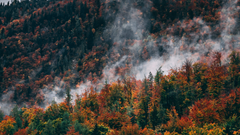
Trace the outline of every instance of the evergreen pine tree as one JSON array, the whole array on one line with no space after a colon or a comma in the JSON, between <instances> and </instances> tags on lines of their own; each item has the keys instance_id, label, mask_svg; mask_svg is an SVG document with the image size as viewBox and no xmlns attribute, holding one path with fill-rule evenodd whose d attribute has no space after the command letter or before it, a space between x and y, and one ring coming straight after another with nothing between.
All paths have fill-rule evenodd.
<instances>
[{"instance_id":1,"label":"evergreen pine tree","mask_svg":"<svg viewBox=\"0 0 240 135\"><path fill-rule=\"evenodd\" d=\"M161 66L157 71L155 76L154 79L154 80L158 87L160 84L160 79L163 74L163 71L161 70Z\"/></svg>"},{"instance_id":2,"label":"evergreen pine tree","mask_svg":"<svg viewBox=\"0 0 240 135\"><path fill-rule=\"evenodd\" d=\"M72 111L71 102L71 97L72 99L71 94L71 90L69 86L67 86L66 91L66 99L65 99L67 104L69 107L70 111Z\"/></svg>"},{"instance_id":3,"label":"evergreen pine tree","mask_svg":"<svg viewBox=\"0 0 240 135\"><path fill-rule=\"evenodd\" d=\"M4 114L1 109L0 111L0 122L3 120Z\"/></svg>"},{"instance_id":4,"label":"evergreen pine tree","mask_svg":"<svg viewBox=\"0 0 240 135\"><path fill-rule=\"evenodd\" d=\"M20 128L21 130L22 126L22 121L20 117L19 116L15 118L16 123L15 126L15 131L16 131Z\"/></svg>"},{"instance_id":5,"label":"evergreen pine tree","mask_svg":"<svg viewBox=\"0 0 240 135\"><path fill-rule=\"evenodd\" d=\"M20 117L21 117L21 110L18 109L18 106L15 106L10 113L10 116L14 117L16 122L14 125L15 129L16 132L18 129L18 128L22 128L22 121Z\"/></svg>"},{"instance_id":6,"label":"evergreen pine tree","mask_svg":"<svg viewBox=\"0 0 240 135\"><path fill-rule=\"evenodd\" d=\"M85 135L89 134L89 129L85 126L81 125L77 120L74 122L74 127L75 131L79 133L80 134Z\"/></svg>"},{"instance_id":7,"label":"evergreen pine tree","mask_svg":"<svg viewBox=\"0 0 240 135\"><path fill-rule=\"evenodd\" d=\"M148 124L148 106L146 100L146 98L142 97L141 96L140 106L139 107L140 111L138 116L137 121L139 125L142 129Z\"/></svg>"},{"instance_id":8,"label":"evergreen pine tree","mask_svg":"<svg viewBox=\"0 0 240 135\"><path fill-rule=\"evenodd\" d=\"M151 115L150 119L153 129L154 131L155 129L155 128L159 123L158 113L156 105L154 103L153 109L151 113Z\"/></svg>"},{"instance_id":9,"label":"evergreen pine tree","mask_svg":"<svg viewBox=\"0 0 240 135\"><path fill-rule=\"evenodd\" d=\"M101 135L101 133L97 124L96 122L94 129L95 130L93 130L91 135Z\"/></svg>"},{"instance_id":10,"label":"evergreen pine tree","mask_svg":"<svg viewBox=\"0 0 240 135\"><path fill-rule=\"evenodd\" d=\"M61 125L61 132L62 134L66 134L67 130L68 132L68 127L72 126L70 124L69 113L67 112L66 111L63 115L63 117Z\"/></svg>"},{"instance_id":11,"label":"evergreen pine tree","mask_svg":"<svg viewBox=\"0 0 240 135\"><path fill-rule=\"evenodd\" d=\"M51 120L48 120L47 124L46 124L44 129L42 133L42 135L55 135L54 132L54 130L53 125Z\"/></svg>"}]
</instances>

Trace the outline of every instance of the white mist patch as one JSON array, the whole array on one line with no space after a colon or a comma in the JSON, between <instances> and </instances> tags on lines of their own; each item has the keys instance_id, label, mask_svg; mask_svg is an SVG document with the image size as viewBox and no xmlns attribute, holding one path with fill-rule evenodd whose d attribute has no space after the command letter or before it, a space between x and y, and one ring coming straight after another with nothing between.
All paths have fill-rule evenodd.
<instances>
[{"instance_id":1,"label":"white mist patch","mask_svg":"<svg viewBox=\"0 0 240 135\"><path fill-rule=\"evenodd\" d=\"M5 115L9 115L11 111L15 106L17 104L8 103L4 102L0 102L0 109Z\"/></svg>"},{"instance_id":2,"label":"white mist patch","mask_svg":"<svg viewBox=\"0 0 240 135\"><path fill-rule=\"evenodd\" d=\"M158 58L153 58L149 61L148 61L141 63L138 67L134 67L133 71L137 71L137 73L135 73L136 79L141 79L145 77L146 75L147 77L150 71L152 74L156 74L157 69L163 64L163 60L162 60Z\"/></svg>"},{"instance_id":3,"label":"white mist patch","mask_svg":"<svg viewBox=\"0 0 240 135\"><path fill-rule=\"evenodd\" d=\"M132 62L128 60L131 59L133 60L136 59L135 55L141 55L139 51L142 47L142 45L138 42L130 46L126 43L130 40L128 39L142 40L144 39L143 32L146 28L147 22L148 24L149 19L142 16L142 11L139 10L134 7L133 6L134 1L129 1L121 2L123 1L118 1L121 9L117 15L114 21L114 23L109 26L107 26L104 32L105 33L110 33L111 38L112 38L115 43L120 44L117 46L112 47L109 53L114 52L122 54L121 53L123 48L127 48L130 52L130 56L129 54L122 56L121 57L119 61L111 61L113 58L110 57L110 62L106 66L103 71L104 77L101 81L102 82L108 81L108 83L111 82L115 81L121 77L116 74L115 73L115 69L118 67L125 67L127 62ZM150 10L150 6L146 4L143 8L146 8Z\"/></svg>"},{"instance_id":4,"label":"white mist patch","mask_svg":"<svg viewBox=\"0 0 240 135\"><path fill-rule=\"evenodd\" d=\"M7 92L7 93L2 95L0 102L0 110L2 110L5 115L9 115L11 111L17 104L16 103L12 103L10 100L10 97L13 93L13 91L11 91Z\"/></svg>"},{"instance_id":5,"label":"white mist patch","mask_svg":"<svg viewBox=\"0 0 240 135\"><path fill-rule=\"evenodd\" d=\"M120 60L115 63L111 65L107 65L104 69L103 71L104 77L102 80L103 81L108 80L106 81L111 82L118 81L116 80L120 77L119 76L114 74L115 70L117 66L124 65L125 60L126 62L127 56L123 56Z\"/></svg>"},{"instance_id":6,"label":"white mist patch","mask_svg":"<svg viewBox=\"0 0 240 135\"><path fill-rule=\"evenodd\" d=\"M44 99L45 99L44 103L48 105L52 103L52 101L55 101L57 103L63 102L64 100L65 94L65 90L59 87L55 86L53 90L50 90L46 88L42 90L44 93L44 97L45 95Z\"/></svg>"},{"instance_id":7,"label":"white mist patch","mask_svg":"<svg viewBox=\"0 0 240 135\"><path fill-rule=\"evenodd\" d=\"M85 91L86 93L86 90L92 86L92 83L89 81L88 81L84 83L79 86L79 87L75 89L71 89L72 101L73 104L74 102L77 98L77 95L80 95L84 93Z\"/></svg>"},{"instance_id":8,"label":"white mist patch","mask_svg":"<svg viewBox=\"0 0 240 135\"><path fill-rule=\"evenodd\" d=\"M197 56L195 56L190 53L186 53L185 55L171 55L169 59L166 61L161 57L156 57L142 63L138 66L134 67L132 70L132 72L137 72L135 73L136 79L141 80L145 78L146 75L147 77L150 71L154 76L156 73L158 68L159 69L161 66L161 69L166 76L169 72L169 69L173 69L181 67L183 62L187 59L193 61L198 61L196 60L200 58Z\"/></svg>"},{"instance_id":9,"label":"white mist patch","mask_svg":"<svg viewBox=\"0 0 240 135\"><path fill-rule=\"evenodd\" d=\"M52 90L48 89L50 87L47 87L41 90L42 94L40 95L44 95L43 108L45 108L50 105L53 101L57 103L60 103L65 101L66 95L66 87L64 82L62 81L56 84L60 84L59 85L59 86L54 85L54 88ZM69 88L71 89L70 93L72 97L71 98L71 102L74 103L74 102L77 98L77 95L80 95L84 93L87 88L90 88L91 84L92 85L90 81L88 81L78 86L80 87L74 88ZM55 82L56 83L56 79Z\"/></svg>"}]
</instances>

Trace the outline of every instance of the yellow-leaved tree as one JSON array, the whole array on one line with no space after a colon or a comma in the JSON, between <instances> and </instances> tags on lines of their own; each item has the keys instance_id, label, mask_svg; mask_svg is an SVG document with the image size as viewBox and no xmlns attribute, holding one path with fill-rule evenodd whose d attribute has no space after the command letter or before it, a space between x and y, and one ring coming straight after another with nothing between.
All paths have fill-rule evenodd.
<instances>
[{"instance_id":1,"label":"yellow-leaved tree","mask_svg":"<svg viewBox=\"0 0 240 135\"><path fill-rule=\"evenodd\" d=\"M16 123L15 119L9 116L5 116L4 118L5 119L1 121L0 126L0 135L7 135L15 133L14 132L14 125L12 124Z\"/></svg>"}]
</instances>

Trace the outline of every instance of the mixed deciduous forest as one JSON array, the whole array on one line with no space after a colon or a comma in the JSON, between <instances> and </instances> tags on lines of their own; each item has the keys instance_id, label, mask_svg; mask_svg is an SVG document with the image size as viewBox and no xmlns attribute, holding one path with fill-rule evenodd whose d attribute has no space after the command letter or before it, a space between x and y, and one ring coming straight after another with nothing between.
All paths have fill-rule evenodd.
<instances>
[{"instance_id":1,"label":"mixed deciduous forest","mask_svg":"<svg viewBox=\"0 0 240 135\"><path fill-rule=\"evenodd\" d=\"M166 135L173 135L182 134L189 135L202 134L211 135L240 134L240 60L239 39L240 0L135 0L129 1L105 0L15 0L11 3L0 4L0 97L0 135L64 135ZM150 72L142 79L138 79L131 73L134 67L151 60L153 53L166 60L172 55L182 56L188 52L200 58L195 61L186 58L180 67L168 69L166 74L160 65L154 74ZM119 61L126 61L123 65L114 66L112 73L117 79L103 81L106 68L110 63L119 63ZM53 91L56 86L64 92L58 95L62 102L54 102L54 97L46 104L46 95ZM175 43L169 36L181 37L185 42L178 45L180 52L169 51L174 45L168 43ZM81 93L73 96L72 92L86 82L90 82L90 86L84 88ZM6 101L13 107L7 115L5 109L1 104ZM140 20L138 26L122 27L132 23L136 20ZM220 49L215 49L216 41L221 38L222 43ZM132 57L123 58L132 55L133 51L137 53ZM113 31L121 28L121 32ZM112 37L116 34L118 39ZM199 44L189 45L195 42ZM225 9L226 5L231 8ZM230 4L234 2L234 7Z\"/></svg>"}]
</instances>

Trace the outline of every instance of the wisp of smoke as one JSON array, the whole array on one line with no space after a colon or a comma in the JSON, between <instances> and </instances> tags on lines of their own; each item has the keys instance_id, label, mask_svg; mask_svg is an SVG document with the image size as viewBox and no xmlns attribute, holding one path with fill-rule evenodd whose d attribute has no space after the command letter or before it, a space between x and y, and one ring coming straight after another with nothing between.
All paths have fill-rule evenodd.
<instances>
[{"instance_id":1,"label":"wisp of smoke","mask_svg":"<svg viewBox=\"0 0 240 135\"><path fill-rule=\"evenodd\" d=\"M150 72L155 73L160 66L166 75L168 73L169 69L181 67L182 64L187 58L193 62L200 60L205 56L214 51L219 51L224 52L224 58L234 49L239 48L240 40L240 34L231 34L236 25L236 19L233 15L239 11L240 7L236 5L237 0L229 0L222 8L220 12L220 22L214 27L219 27L220 36L216 37L215 33L207 23L200 17L196 17L191 20L184 19L176 23L171 27L168 27L165 35L163 34L157 38L152 37L148 32L150 17L143 11L150 11L151 5L145 3L140 9L133 5L135 1L121 1L111 0L106 4L105 8L109 8L108 3L115 2L119 6L119 10L114 17L113 23L108 24L103 33L103 37L111 36L114 43L113 47L108 51L109 61L103 71L104 76L100 81L103 85L106 79L108 83L121 79L122 76L117 75L115 72L118 67L124 68L124 67L129 66L129 72L126 72L126 75L136 77L136 79L143 79ZM51 92L47 89L42 90L45 100L43 107L45 107L54 100L58 103L64 101L65 93L63 88L54 86L56 87ZM81 94L92 85L90 81L86 80L86 82L81 84L79 88L71 89L71 93L73 96L73 102L76 98L76 94ZM193 27L199 31L195 32L191 32L189 31L180 36L175 36L172 31L176 28L189 30ZM14 106L15 105L9 105L6 100L1 99L0 106L7 115ZM12 93L7 93L1 97L8 97ZM105 16L106 20L113 16ZM97 88L101 90L101 86ZM165 51L158 51L163 50Z\"/></svg>"},{"instance_id":2,"label":"wisp of smoke","mask_svg":"<svg viewBox=\"0 0 240 135\"><path fill-rule=\"evenodd\" d=\"M141 10L134 7L134 1L109 1L109 3L113 2L117 2L121 10L117 14L114 21L106 27L104 34L108 36L110 35L116 45L111 48L109 52L110 59L103 71L105 77L99 81L103 83L106 81L112 82L122 78L115 73L116 67L125 67L127 64L132 65L130 71L127 75L136 77L136 79L143 79L151 71L154 75L160 66L166 75L171 68L179 68L186 59L196 62L214 51L220 51L224 53L223 57L227 57L233 49L239 48L240 38L239 34L233 35L231 34L236 24L236 19L233 15L240 10L236 4L238 0L229 0L222 8L220 14L220 23L215 26L220 28L220 37L213 38L215 35L208 24L200 17L196 17L189 21L187 19L179 21L172 27L167 28L167 34L154 39L148 32L148 25L150 21L149 16L144 16ZM177 36L171 33L174 29L174 27L178 27L182 29L186 29L194 27L200 31L197 32L192 32L186 33L181 36ZM141 60L141 56L144 49L148 51L148 56L147 60ZM140 9L146 10L150 9L151 5L146 4ZM137 41L130 45L126 43L131 39ZM83 87L78 89L79 95L87 87ZM159 48L166 50L164 53L158 52ZM122 53L127 49L127 53ZM110 17L106 16L107 20ZM87 86L84 83L83 86Z\"/></svg>"}]
</instances>

